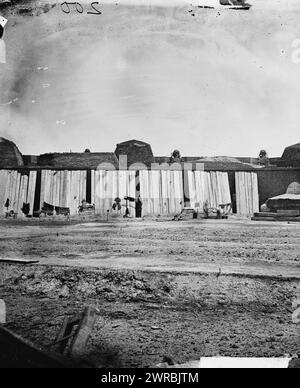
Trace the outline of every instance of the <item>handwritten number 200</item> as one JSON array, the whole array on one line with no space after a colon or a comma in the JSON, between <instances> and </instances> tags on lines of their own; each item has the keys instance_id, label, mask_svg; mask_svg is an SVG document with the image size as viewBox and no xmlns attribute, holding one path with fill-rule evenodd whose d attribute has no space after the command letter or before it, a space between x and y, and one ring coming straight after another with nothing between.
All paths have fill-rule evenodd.
<instances>
[{"instance_id":1,"label":"handwritten number 200","mask_svg":"<svg viewBox=\"0 0 300 388\"><path fill-rule=\"evenodd\" d=\"M81 14L84 12L83 6L78 2L64 2L61 4L61 8L64 13L68 14L72 11L71 10L70 6L75 6L76 11ZM91 5L91 7L93 11L87 11L87 14L101 15L101 11L98 8L97 10L97 5L99 5L99 2L92 2Z\"/></svg>"}]
</instances>

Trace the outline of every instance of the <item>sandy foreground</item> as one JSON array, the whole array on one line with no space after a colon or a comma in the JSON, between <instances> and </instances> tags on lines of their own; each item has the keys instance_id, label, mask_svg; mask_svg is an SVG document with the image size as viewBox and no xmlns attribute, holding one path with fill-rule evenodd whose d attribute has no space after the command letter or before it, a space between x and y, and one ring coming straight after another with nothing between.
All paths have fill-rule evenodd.
<instances>
[{"instance_id":1,"label":"sandy foreground","mask_svg":"<svg viewBox=\"0 0 300 388\"><path fill-rule=\"evenodd\" d=\"M58 221L2 221L0 225L0 258L10 258L39 260L38 264L31 265L0 263L0 297L7 302L8 328L39 345L44 348L53 341L64 316L80 312L85 305L95 305L99 310L97 322L86 350L85 359L96 366L150 366L162 361L164 354L173 357L176 362L185 362L207 356L272 357L298 353L300 348L299 327L292 322L293 302L300 298L300 225L284 223L258 223L247 220L209 221L202 220L173 222L166 220L123 221L113 220L107 223L102 221L84 222L75 219L69 223Z\"/></svg>"}]
</instances>

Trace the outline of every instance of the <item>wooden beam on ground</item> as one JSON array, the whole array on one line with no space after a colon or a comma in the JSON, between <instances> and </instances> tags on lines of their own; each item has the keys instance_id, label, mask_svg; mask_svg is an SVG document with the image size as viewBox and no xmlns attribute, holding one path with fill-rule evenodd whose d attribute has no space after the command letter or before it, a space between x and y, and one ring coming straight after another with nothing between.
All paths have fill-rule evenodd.
<instances>
[{"instance_id":1,"label":"wooden beam on ground","mask_svg":"<svg viewBox=\"0 0 300 388\"><path fill-rule=\"evenodd\" d=\"M39 263L39 260L22 259L14 258L0 258L0 263L9 263L13 264L17 263L22 264L30 264Z\"/></svg>"}]
</instances>

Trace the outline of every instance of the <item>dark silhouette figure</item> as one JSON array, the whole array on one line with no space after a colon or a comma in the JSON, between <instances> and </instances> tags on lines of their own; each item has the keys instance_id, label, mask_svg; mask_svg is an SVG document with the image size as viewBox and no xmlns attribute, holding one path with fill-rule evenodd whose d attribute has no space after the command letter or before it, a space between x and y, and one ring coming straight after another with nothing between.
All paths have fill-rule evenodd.
<instances>
[{"instance_id":1,"label":"dark silhouette figure","mask_svg":"<svg viewBox=\"0 0 300 388\"><path fill-rule=\"evenodd\" d=\"M140 197L139 195L136 201L136 216L137 218L141 218L142 216L142 202Z\"/></svg>"}]
</instances>

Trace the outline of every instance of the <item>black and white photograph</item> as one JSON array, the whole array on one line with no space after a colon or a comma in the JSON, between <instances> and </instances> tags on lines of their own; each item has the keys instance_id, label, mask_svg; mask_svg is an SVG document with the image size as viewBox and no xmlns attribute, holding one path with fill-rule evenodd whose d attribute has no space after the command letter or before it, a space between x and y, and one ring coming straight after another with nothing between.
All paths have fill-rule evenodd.
<instances>
[{"instance_id":1,"label":"black and white photograph","mask_svg":"<svg viewBox=\"0 0 300 388\"><path fill-rule=\"evenodd\" d=\"M54 0L0 0L0 368L52 368L97 370L97 383L131 386L143 383L200 384L200 369L274 368L281 369L300 368L300 0L115 0L66 2Z\"/></svg>"}]
</instances>

